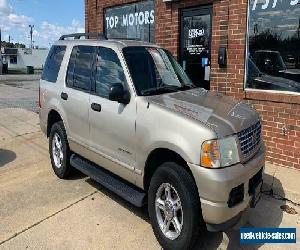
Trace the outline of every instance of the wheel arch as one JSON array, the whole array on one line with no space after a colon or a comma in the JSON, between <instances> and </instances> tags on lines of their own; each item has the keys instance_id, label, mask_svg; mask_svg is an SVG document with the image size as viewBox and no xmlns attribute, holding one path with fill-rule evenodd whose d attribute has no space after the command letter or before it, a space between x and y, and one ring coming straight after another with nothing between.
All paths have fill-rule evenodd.
<instances>
[{"instance_id":1,"label":"wheel arch","mask_svg":"<svg viewBox=\"0 0 300 250\"><path fill-rule=\"evenodd\" d=\"M62 117L58 111L54 109L51 109L48 114L47 121L47 136L48 138L50 134L51 128L56 122L63 121Z\"/></svg>"},{"instance_id":2,"label":"wheel arch","mask_svg":"<svg viewBox=\"0 0 300 250\"><path fill-rule=\"evenodd\" d=\"M187 160L182 157L180 153L179 153L174 150L166 148L154 148L150 153L147 158L145 165L143 180L143 186L145 191L147 191L149 187L151 179L156 170L159 166L165 162L176 162L190 174L196 184L194 177L194 176L190 168L189 168Z\"/></svg>"}]
</instances>

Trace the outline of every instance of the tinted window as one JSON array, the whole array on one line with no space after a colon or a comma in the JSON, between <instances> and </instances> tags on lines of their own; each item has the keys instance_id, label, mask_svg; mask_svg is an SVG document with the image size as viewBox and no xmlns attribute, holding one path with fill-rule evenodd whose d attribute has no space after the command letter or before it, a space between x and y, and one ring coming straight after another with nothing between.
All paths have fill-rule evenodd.
<instances>
[{"instance_id":1,"label":"tinted window","mask_svg":"<svg viewBox=\"0 0 300 250\"><path fill-rule=\"evenodd\" d=\"M73 87L74 71L76 59L77 55L78 47L74 47L71 54L70 58L67 72L66 83L68 87Z\"/></svg>"},{"instance_id":2,"label":"tinted window","mask_svg":"<svg viewBox=\"0 0 300 250\"><path fill-rule=\"evenodd\" d=\"M45 80L51 82L56 82L59 70L60 70L61 63L65 54L66 46L52 46L52 47L48 55L45 65L42 76L42 80Z\"/></svg>"},{"instance_id":3,"label":"tinted window","mask_svg":"<svg viewBox=\"0 0 300 250\"><path fill-rule=\"evenodd\" d=\"M184 90L192 87L192 83L184 71L171 54L167 51L162 49L142 47L128 47L123 49L123 52L131 74L136 89L138 94L141 95L157 94L159 90L160 91L175 91Z\"/></svg>"},{"instance_id":4,"label":"tinted window","mask_svg":"<svg viewBox=\"0 0 300 250\"><path fill-rule=\"evenodd\" d=\"M104 48L99 48L96 58L95 84L96 84L95 90L98 95L108 98L109 92L110 87L117 83L121 83L125 88L125 76L120 62L116 53L112 49Z\"/></svg>"},{"instance_id":5,"label":"tinted window","mask_svg":"<svg viewBox=\"0 0 300 250\"><path fill-rule=\"evenodd\" d=\"M68 68L67 77L67 86L89 91L91 87L92 75L92 70L95 52L95 47L89 46L77 46L73 48L70 59Z\"/></svg>"},{"instance_id":6,"label":"tinted window","mask_svg":"<svg viewBox=\"0 0 300 250\"><path fill-rule=\"evenodd\" d=\"M250 88L287 91L300 92L300 22L299 18L300 14L300 0L291 0L279 1L273 0L269 1L249 0L249 9L250 13L249 18L249 49L248 61L251 60L248 67L246 87ZM251 66L252 62L256 65L261 74L255 76L251 75Z\"/></svg>"},{"instance_id":7,"label":"tinted window","mask_svg":"<svg viewBox=\"0 0 300 250\"><path fill-rule=\"evenodd\" d=\"M142 47L137 47L135 48L126 48L122 51L124 51L124 55L127 63L136 89L139 95L140 95L142 91L146 89L155 87L156 85L156 75L154 69L154 62L152 58L146 49Z\"/></svg>"}]
</instances>

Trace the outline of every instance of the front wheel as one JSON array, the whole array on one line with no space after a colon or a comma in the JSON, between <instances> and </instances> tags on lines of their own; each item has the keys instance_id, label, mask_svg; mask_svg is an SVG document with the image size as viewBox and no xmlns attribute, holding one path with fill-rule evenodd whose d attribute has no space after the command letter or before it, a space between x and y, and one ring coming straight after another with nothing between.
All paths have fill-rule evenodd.
<instances>
[{"instance_id":1,"label":"front wheel","mask_svg":"<svg viewBox=\"0 0 300 250\"><path fill-rule=\"evenodd\" d=\"M191 249L194 245L199 235L201 219L201 212L199 198L196 186L192 177L184 168L173 162L168 162L161 165L156 171L151 180L148 195L148 209L151 222L154 233L159 242L164 249Z\"/></svg>"}]
</instances>

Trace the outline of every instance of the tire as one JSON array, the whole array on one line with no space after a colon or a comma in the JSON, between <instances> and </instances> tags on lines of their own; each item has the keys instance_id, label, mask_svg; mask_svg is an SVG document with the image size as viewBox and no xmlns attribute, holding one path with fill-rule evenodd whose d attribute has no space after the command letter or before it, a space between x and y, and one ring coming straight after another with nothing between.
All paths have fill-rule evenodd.
<instances>
[{"instance_id":1,"label":"tire","mask_svg":"<svg viewBox=\"0 0 300 250\"><path fill-rule=\"evenodd\" d=\"M170 162L166 162L159 167L154 174L151 180L148 192L148 209L151 222L154 233L157 239L163 248L164 249L180 250L185 249L192 249L195 244L200 232L200 226L202 223L202 218L199 198L196 185L191 175L182 167L176 163ZM162 231L162 227L164 224L170 229L168 233ZM177 224L177 229L181 227L180 234L175 229L175 224ZM169 193L171 194L171 202L166 198ZM168 227L168 222L164 223L166 218L168 221L172 220ZM159 202L156 202L158 198L160 198ZM178 201L171 204L171 203L176 200ZM171 190L171 192L165 191L167 190ZM159 208L156 204L160 204ZM167 212L163 212L164 208ZM174 211L178 209L175 213Z\"/></svg>"},{"instance_id":2,"label":"tire","mask_svg":"<svg viewBox=\"0 0 300 250\"><path fill-rule=\"evenodd\" d=\"M64 179L65 179L70 176L70 175L72 168L70 164L70 157L71 155L67 138L67 136L64 125L62 121L60 121L52 125L49 137L49 151L52 167L54 171L54 172L59 178ZM60 147L55 142L55 138L60 139L58 140ZM56 151L54 149L55 147ZM58 149L61 148L61 150ZM56 152L57 154L54 153Z\"/></svg>"}]
</instances>

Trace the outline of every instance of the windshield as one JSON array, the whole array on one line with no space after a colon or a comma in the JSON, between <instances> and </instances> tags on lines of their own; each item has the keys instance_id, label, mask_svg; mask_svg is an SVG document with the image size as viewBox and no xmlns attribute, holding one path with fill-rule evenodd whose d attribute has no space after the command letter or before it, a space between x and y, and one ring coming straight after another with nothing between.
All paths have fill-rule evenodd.
<instances>
[{"instance_id":1,"label":"windshield","mask_svg":"<svg viewBox=\"0 0 300 250\"><path fill-rule=\"evenodd\" d=\"M136 90L138 95L153 95L167 92L171 92L193 88L192 82L178 63L171 54L167 51L162 49L150 47L128 47L123 49L124 56L130 71Z\"/></svg>"},{"instance_id":2,"label":"windshield","mask_svg":"<svg viewBox=\"0 0 300 250\"><path fill-rule=\"evenodd\" d=\"M248 74L253 77L260 77L262 74L258 68L254 63L252 60L253 59L248 58Z\"/></svg>"},{"instance_id":3,"label":"windshield","mask_svg":"<svg viewBox=\"0 0 300 250\"><path fill-rule=\"evenodd\" d=\"M257 64L257 65L263 72L268 65L274 67L274 70L286 70L286 66L283 60L281 54L275 51L270 52L266 52L262 51L262 52L259 51L255 53L255 60Z\"/></svg>"}]
</instances>

